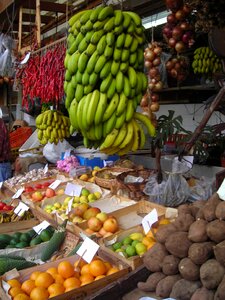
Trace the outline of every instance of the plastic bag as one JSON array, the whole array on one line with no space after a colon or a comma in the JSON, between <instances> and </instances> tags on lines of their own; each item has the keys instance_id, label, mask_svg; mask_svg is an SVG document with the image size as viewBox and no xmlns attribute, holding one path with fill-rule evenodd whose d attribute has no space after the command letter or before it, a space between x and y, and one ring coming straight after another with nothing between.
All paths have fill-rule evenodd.
<instances>
[{"instance_id":1,"label":"plastic bag","mask_svg":"<svg viewBox=\"0 0 225 300\"><path fill-rule=\"evenodd\" d=\"M159 68L160 75L161 77L161 81L163 82L163 86L164 88L168 87L167 80L167 74L166 65L167 61L171 58L171 54L170 54L163 52L162 52L160 57L161 61L161 63L158 68Z\"/></svg>"},{"instance_id":2,"label":"plastic bag","mask_svg":"<svg viewBox=\"0 0 225 300\"><path fill-rule=\"evenodd\" d=\"M210 198L210 197L213 193L213 180L209 178L202 177L196 180L195 181L195 185L191 186L190 189L190 195L188 201L190 202L194 202L198 200L206 200Z\"/></svg>"},{"instance_id":3,"label":"plastic bag","mask_svg":"<svg viewBox=\"0 0 225 300\"><path fill-rule=\"evenodd\" d=\"M14 71L13 69L12 54L12 48L14 47L14 43L13 39L9 36L2 34L0 34L0 76L12 76Z\"/></svg>"},{"instance_id":4,"label":"plastic bag","mask_svg":"<svg viewBox=\"0 0 225 300\"><path fill-rule=\"evenodd\" d=\"M44 146L43 150L43 154L46 159L51 163L55 163L59 160L61 159L61 154L67 150L74 150L74 148L65 140L62 142L59 141L57 145L56 145L53 143L48 143Z\"/></svg>"}]
</instances>

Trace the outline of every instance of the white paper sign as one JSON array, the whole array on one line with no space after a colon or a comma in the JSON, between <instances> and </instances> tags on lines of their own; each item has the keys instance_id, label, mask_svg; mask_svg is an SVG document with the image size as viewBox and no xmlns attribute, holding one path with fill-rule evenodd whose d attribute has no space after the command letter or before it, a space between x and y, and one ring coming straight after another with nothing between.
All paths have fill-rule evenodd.
<instances>
[{"instance_id":1,"label":"white paper sign","mask_svg":"<svg viewBox=\"0 0 225 300\"><path fill-rule=\"evenodd\" d=\"M69 196L77 196L79 197L81 193L82 187L81 185L71 183L67 183L65 190L65 194Z\"/></svg>"},{"instance_id":2,"label":"white paper sign","mask_svg":"<svg viewBox=\"0 0 225 300\"><path fill-rule=\"evenodd\" d=\"M12 197L12 199L15 199L20 197L24 190L24 186L23 188L21 188L18 190L17 191Z\"/></svg>"},{"instance_id":3,"label":"white paper sign","mask_svg":"<svg viewBox=\"0 0 225 300\"><path fill-rule=\"evenodd\" d=\"M64 159L70 156L71 154L71 149L69 149L65 151L64 155Z\"/></svg>"},{"instance_id":4,"label":"white paper sign","mask_svg":"<svg viewBox=\"0 0 225 300\"><path fill-rule=\"evenodd\" d=\"M225 179L224 179L217 192L217 194L220 196L218 197L222 200L225 200Z\"/></svg>"},{"instance_id":5,"label":"white paper sign","mask_svg":"<svg viewBox=\"0 0 225 300\"><path fill-rule=\"evenodd\" d=\"M71 198L68 202L68 205L66 210L66 214L67 214L72 210L73 200L75 199Z\"/></svg>"},{"instance_id":6,"label":"white paper sign","mask_svg":"<svg viewBox=\"0 0 225 300\"><path fill-rule=\"evenodd\" d=\"M44 230L51 224L49 223L45 220L39 224L38 225L33 227L34 231L39 234Z\"/></svg>"},{"instance_id":7,"label":"white paper sign","mask_svg":"<svg viewBox=\"0 0 225 300\"><path fill-rule=\"evenodd\" d=\"M0 190L2 188L3 184L3 182L0 182Z\"/></svg>"},{"instance_id":8,"label":"white paper sign","mask_svg":"<svg viewBox=\"0 0 225 300\"><path fill-rule=\"evenodd\" d=\"M50 183L49 188L53 189L54 190L55 189L60 185L61 181L62 180L57 180L59 179L55 180L51 185Z\"/></svg>"},{"instance_id":9,"label":"white paper sign","mask_svg":"<svg viewBox=\"0 0 225 300\"><path fill-rule=\"evenodd\" d=\"M143 218L142 223L142 224L145 234L147 234L151 228L151 227L154 223L158 221L158 214L156 209L153 209L150 213Z\"/></svg>"},{"instance_id":10,"label":"white paper sign","mask_svg":"<svg viewBox=\"0 0 225 300\"><path fill-rule=\"evenodd\" d=\"M25 203L21 202L20 202L16 208L15 206L14 213L19 216L23 215L24 212L29 210L29 208Z\"/></svg>"},{"instance_id":11,"label":"white paper sign","mask_svg":"<svg viewBox=\"0 0 225 300\"><path fill-rule=\"evenodd\" d=\"M83 258L87 263L90 263L98 250L100 246L89 238L87 236L79 249L78 248L77 254Z\"/></svg>"},{"instance_id":12,"label":"white paper sign","mask_svg":"<svg viewBox=\"0 0 225 300\"><path fill-rule=\"evenodd\" d=\"M48 164L46 164L43 171L45 175L48 171Z\"/></svg>"},{"instance_id":13,"label":"white paper sign","mask_svg":"<svg viewBox=\"0 0 225 300\"><path fill-rule=\"evenodd\" d=\"M20 64L24 64L27 63L30 57L31 53L29 51L24 58L20 63Z\"/></svg>"}]
</instances>

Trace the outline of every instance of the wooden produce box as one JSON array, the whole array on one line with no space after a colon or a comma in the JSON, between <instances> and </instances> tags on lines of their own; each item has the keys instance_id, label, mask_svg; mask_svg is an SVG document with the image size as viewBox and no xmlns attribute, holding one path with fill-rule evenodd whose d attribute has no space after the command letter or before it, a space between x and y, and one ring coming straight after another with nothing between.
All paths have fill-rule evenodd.
<instances>
[{"instance_id":1,"label":"wooden produce box","mask_svg":"<svg viewBox=\"0 0 225 300\"><path fill-rule=\"evenodd\" d=\"M39 221L39 220L35 218L31 218L33 219L20 221L5 223L1 223L0 226L0 234L4 233L8 233L14 231L16 228L17 230L18 231L32 228L34 226L38 225Z\"/></svg>"},{"instance_id":2,"label":"wooden produce box","mask_svg":"<svg viewBox=\"0 0 225 300\"><path fill-rule=\"evenodd\" d=\"M95 281L70 291L58 296L50 298L56 300L69 300L67 299L80 300L87 299L87 297L95 292L100 290L104 287L113 282L126 275L130 270L129 266L123 263L121 260L109 255L109 254L100 248L97 253L99 257L117 267L118 267L119 271L117 272ZM51 267L55 267L62 261L67 260L73 263L80 258L76 255L69 257L65 258L52 262L47 263L37 266L22 270L18 272L18 279L22 282L28 279L31 273L35 271L44 271ZM3 280L7 281L7 273L1 277L0 292L0 300L8 300L10 299L3 288Z\"/></svg>"}]
</instances>

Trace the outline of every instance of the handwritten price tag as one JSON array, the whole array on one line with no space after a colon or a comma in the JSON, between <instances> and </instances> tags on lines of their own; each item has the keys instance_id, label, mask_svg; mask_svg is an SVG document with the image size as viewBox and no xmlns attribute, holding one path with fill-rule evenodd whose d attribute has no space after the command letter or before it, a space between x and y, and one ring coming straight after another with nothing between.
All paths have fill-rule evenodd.
<instances>
[{"instance_id":1,"label":"handwritten price tag","mask_svg":"<svg viewBox=\"0 0 225 300\"><path fill-rule=\"evenodd\" d=\"M59 179L55 180L51 185L49 185L50 188L54 190L55 189L60 185L61 181L62 180L57 180Z\"/></svg>"},{"instance_id":2,"label":"handwritten price tag","mask_svg":"<svg viewBox=\"0 0 225 300\"><path fill-rule=\"evenodd\" d=\"M18 190L17 191L12 197L12 199L15 199L20 197L24 190L24 186L23 188L21 188Z\"/></svg>"},{"instance_id":3,"label":"handwritten price tag","mask_svg":"<svg viewBox=\"0 0 225 300\"><path fill-rule=\"evenodd\" d=\"M14 212L15 214L19 216L23 215L24 212L29 210L29 208L25 203L21 202L15 207Z\"/></svg>"},{"instance_id":4,"label":"handwritten price tag","mask_svg":"<svg viewBox=\"0 0 225 300\"><path fill-rule=\"evenodd\" d=\"M81 193L82 188L83 187L77 184L67 183L65 190L65 194L71 196L77 196L79 197Z\"/></svg>"},{"instance_id":5,"label":"handwritten price tag","mask_svg":"<svg viewBox=\"0 0 225 300\"><path fill-rule=\"evenodd\" d=\"M154 223L158 221L158 214L156 209L153 209L150 213L143 218L142 223L142 224L145 234L147 234L151 228L151 227Z\"/></svg>"},{"instance_id":6,"label":"handwritten price tag","mask_svg":"<svg viewBox=\"0 0 225 300\"><path fill-rule=\"evenodd\" d=\"M49 223L45 220L38 225L33 227L34 231L39 234L44 230L51 224Z\"/></svg>"},{"instance_id":7,"label":"handwritten price tag","mask_svg":"<svg viewBox=\"0 0 225 300\"><path fill-rule=\"evenodd\" d=\"M68 214L72 209L73 202L73 198L72 198L68 201L68 205L66 210L66 214Z\"/></svg>"},{"instance_id":8,"label":"handwritten price tag","mask_svg":"<svg viewBox=\"0 0 225 300\"><path fill-rule=\"evenodd\" d=\"M95 255L99 248L99 245L90 239L91 238L86 237L80 248L78 249L77 254L85 260L86 262L90 263Z\"/></svg>"},{"instance_id":9,"label":"handwritten price tag","mask_svg":"<svg viewBox=\"0 0 225 300\"><path fill-rule=\"evenodd\" d=\"M217 192L217 194L218 194L220 199L225 200L225 178L222 183Z\"/></svg>"}]
</instances>

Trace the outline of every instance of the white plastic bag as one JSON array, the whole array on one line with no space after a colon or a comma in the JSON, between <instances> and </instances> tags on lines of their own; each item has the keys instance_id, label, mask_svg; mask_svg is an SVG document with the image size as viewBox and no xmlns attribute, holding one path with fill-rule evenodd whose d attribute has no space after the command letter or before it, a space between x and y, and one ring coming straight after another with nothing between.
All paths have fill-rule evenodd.
<instances>
[{"instance_id":1,"label":"white plastic bag","mask_svg":"<svg viewBox=\"0 0 225 300\"><path fill-rule=\"evenodd\" d=\"M62 143L60 140L56 146L54 143L48 143L44 146L43 150L43 154L46 159L51 163L55 163L54 164L59 160L61 159L61 154L67 150L74 150L74 148L65 140L64 139Z\"/></svg>"}]
</instances>

